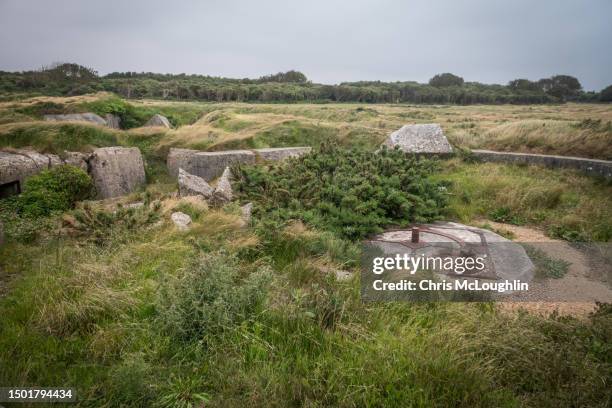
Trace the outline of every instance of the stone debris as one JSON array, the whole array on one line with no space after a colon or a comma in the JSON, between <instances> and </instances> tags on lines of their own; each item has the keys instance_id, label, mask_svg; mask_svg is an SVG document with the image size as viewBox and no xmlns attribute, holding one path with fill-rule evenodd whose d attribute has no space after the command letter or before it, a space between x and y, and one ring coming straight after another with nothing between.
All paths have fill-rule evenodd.
<instances>
[{"instance_id":1,"label":"stone debris","mask_svg":"<svg viewBox=\"0 0 612 408\"><path fill-rule=\"evenodd\" d=\"M241 219L244 225L246 226L250 224L251 223L252 215L253 204L250 202L240 207L241 211Z\"/></svg>"},{"instance_id":2,"label":"stone debris","mask_svg":"<svg viewBox=\"0 0 612 408\"><path fill-rule=\"evenodd\" d=\"M160 127L171 128L171 125L169 121L166 117L159 114L156 114L148 120L145 124L144 126L147 127Z\"/></svg>"},{"instance_id":3,"label":"stone debris","mask_svg":"<svg viewBox=\"0 0 612 408\"><path fill-rule=\"evenodd\" d=\"M114 129L120 129L120 124L121 122L120 117L110 114L106 114L105 116L105 120L108 127Z\"/></svg>"},{"instance_id":4,"label":"stone debris","mask_svg":"<svg viewBox=\"0 0 612 408\"><path fill-rule=\"evenodd\" d=\"M182 197L202 195L206 199L210 198L213 194L213 188L202 178L198 176L189 173L181 168L179 168L178 177L179 191L179 195Z\"/></svg>"},{"instance_id":5,"label":"stone debris","mask_svg":"<svg viewBox=\"0 0 612 408\"><path fill-rule=\"evenodd\" d=\"M91 173L98 195L100 199L110 198L128 194L145 184L145 178L144 163L139 149L135 147L130 148L118 147L97 148L93 153L89 162Z\"/></svg>"},{"instance_id":6,"label":"stone debris","mask_svg":"<svg viewBox=\"0 0 612 408\"><path fill-rule=\"evenodd\" d=\"M88 112L86 113L67 114L49 115L44 115L44 119L47 121L53 121L58 122L69 121L88 122L102 126L106 126L108 125L106 120L95 113Z\"/></svg>"},{"instance_id":7,"label":"stone debris","mask_svg":"<svg viewBox=\"0 0 612 408\"><path fill-rule=\"evenodd\" d=\"M182 212L173 212L171 215L171 219L176 226L179 230L185 230L189 229L189 225L191 224L192 220L190 216Z\"/></svg>"},{"instance_id":8,"label":"stone debris","mask_svg":"<svg viewBox=\"0 0 612 408\"><path fill-rule=\"evenodd\" d=\"M439 124L418 124L414 125L405 125L390 135L383 145L392 148L398 147L401 150L407 153L431 153L446 154L454 152L452 147L445 136Z\"/></svg>"},{"instance_id":9,"label":"stone debris","mask_svg":"<svg viewBox=\"0 0 612 408\"><path fill-rule=\"evenodd\" d=\"M143 208L144 206L144 202L136 202L134 203L125 204L124 207L124 208L129 209L136 209Z\"/></svg>"},{"instance_id":10,"label":"stone debris","mask_svg":"<svg viewBox=\"0 0 612 408\"><path fill-rule=\"evenodd\" d=\"M231 201L233 197L233 193L231 183L231 177L232 177L230 168L226 167L218 181L213 193L212 200L214 204L219 206L227 203Z\"/></svg>"},{"instance_id":11,"label":"stone debris","mask_svg":"<svg viewBox=\"0 0 612 408\"><path fill-rule=\"evenodd\" d=\"M353 274L350 272L342 270L335 270L334 273L337 281L341 282L350 280L353 278Z\"/></svg>"}]
</instances>

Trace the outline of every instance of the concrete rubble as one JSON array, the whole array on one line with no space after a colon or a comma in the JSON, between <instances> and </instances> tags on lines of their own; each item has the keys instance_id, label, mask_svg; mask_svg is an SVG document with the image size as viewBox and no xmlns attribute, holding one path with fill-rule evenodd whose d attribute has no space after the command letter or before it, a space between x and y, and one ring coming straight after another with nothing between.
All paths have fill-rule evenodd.
<instances>
[{"instance_id":1,"label":"concrete rubble","mask_svg":"<svg viewBox=\"0 0 612 408\"><path fill-rule=\"evenodd\" d=\"M203 178L193 175L187 172L181 168L179 168L178 178L179 190L179 195L182 197L202 195L205 199L209 199L212 195L214 190Z\"/></svg>"},{"instance_id":2,"label":"concrete rubble","mask_svg":"<svg viewBox=\"0 0 612 408\"><path fill-rule=\"evenodd\" d=\"M121 121L119 117L115 115L110 114L106 114L105 116L105 120L108 127L114 129L120 129L120 125Z\"/></svg>"},{"instance_id":3,"label":"concrete rubble","mask_svg":"<svg viewBox=\"0 0 612 408\"><path fill-rule=\"evenodd\" d=\"M240 207L241 211L241 220L243 224L243 225L248 226L251 222L252 218L252 214L253 204L250 202Z\"/></svg>"},{"instance_id":4,"label":"concrete rubble","mask_svg":"<svg viewBox=\"0 0 612 408\"><path fill-rule=\"evenodd\" d=\"M213 192L212 199L213 204L218 205L222 205L230 202L233 197L233 193L231 183L231 179L232 177L230 167L226 167L223 173L217 182L217 184Z\"/></svg>"},{"instance_id":5,"label":"concrete rubble","mask_svg":"<svg viewBox=\"0 0 612 408\"><path fill-rule=\"evenodd\" d=\"M156 114L148 120L145 124L144 126L147 127L160 127L171 128L171 125L169 121L166 117L159 114Z\"/></svg>"},{"instance_id":6,"label":"concrete rubble","mask_svg":"<svg viewBox=\"0 0 612 408\"><path fill-rule=\"evenodd\" d=\"M416 124L414 125L404 125L398 130L393 132L383 144L389 148L393 148L397 147L401 150L407 153L445 154L453 153L452 147L445 136L439 124Z\"/></svg>"},{"instance_id":7,"label":"concrete rubble","mask_svg":"<svg viewBox=\"0 0 612 408\"><path fill-rule=\"evenodd\" d=\"M179 230L185 230L189 229L189 225L192 223L192 219L189 215L182 212L173 212L171 215L171 219L176 226Z\"/></svg>"}]
</instances>

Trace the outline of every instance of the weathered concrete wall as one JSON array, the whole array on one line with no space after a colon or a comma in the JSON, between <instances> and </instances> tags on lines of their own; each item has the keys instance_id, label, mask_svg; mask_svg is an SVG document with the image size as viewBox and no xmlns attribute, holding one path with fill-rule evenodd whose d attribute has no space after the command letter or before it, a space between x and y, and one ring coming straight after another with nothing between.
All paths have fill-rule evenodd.
<instances>
[{"instance_id":1,"label":"weathered concrete wall","mask_svg":"<svg viewBox=\"0 0 612 408\"><path fill-rule=\"evenodd\" d=\"M64 152L62 159L59 155L49 154L42 154L34 151L22 149L13 149L5 151L0 151L0 184L4 184L16 181L18 181L22 184L26 178L57 165L68 164L75 166L87 171L87 162L89 155L77 152Z\"/></svg>"},{"instance_id":2,"label":"weathered concrete wall","mask_svg":"<svg viewBox=\"0 0 612 408\"><path fill-rule=\"evenodd\" d=\"M107 121L98 115L94 113L76 113L78 114L52 115L44 115L44 119L47 121L81 121L90 122L99 125L104 126L108 126Z\"/></svg>"},{"instance_id":3,"label":"weathered concrete wall","mask_svg":"<svg viewBox=\"0 0 612 408\"><path fill-rule=\"evenodd\" d=\"M203 152L195 150L183 149L174 149L170 149L167 161L170 174L174 177L178 177L178 169L181 168L191 174L201 177L206 181L210 181L220 176L223 172L225 168L230 166L235 163L255 163L255 154L248 150L238 150L214 152Z\"/></svg>"},{"instance_id":4,"label":"weathered concrete wall","mask_svg":"<svg viewBox=\"0 0 612 408\"><path fill-rule=\"evenodd\" d=\"M167 165L170 173L173 177L177 177L179 168L210 181L220 176L223 172L225 168L230 166L235 163L254 163L258 157L262 159L272 161L281 160L291 157L298 157L311 151L311 147L290 147L286 148L272 148L248 150L234 150L214 152L204 152L196 150L175 148L170 149L167 159Z\"/></svg>"},{"instance_id":5,"label":"weathered concrete wall","mask_svg":"<svg viewBox=\"0 0 612 408\"><path fill-rule=\"evenodd\" d=\"M0 151L0 185L11 183L17 181L22 186L25 179L53 166L65 163L59 156L51 154L41 154L37 152L28 150L17 149L9 151Z\"/></svg>"},{"instance_id":6,"label":"weathered concrete wall","mask_svg":"<svg viewBox=\"0 0 612 408\"><path fill-rule=\"evenodd\" d=\"M264 160L273 161L283 160L290 157L298 157L305 154L309 153L312 149L311 147L284 147L280 148L265 148L252 150L256 155Z\"/></svg>"},{"instance_id":7,"label":"weathered concrete wall","mask_svg":"<svg viewBox=\"0 0 612 408\"><path fill-rule=\"evenodd\" d=\"M483 161L494 162L501 162L519 164L530 164L556 168L570 168L577 169L591 175L601 176L607 178L612 178L612 161L563 156L534 154L504 152L500 152L485 150L472 150L473 155Z\"/></svg>"},{"instance_id":8,"label":"weathered concrete wall","mask_svg":"<svg viewBox=\"0 0 612 408\"><path fill-rule=\"evenodd\" d=\"M145 184L145 175L143 159L139 149L135 147L130 148L116 147L108 147L104 148L99 148L94 151L89 162L89 166L99 199L115 197L131 193L141 186Z\"/></svg>"}]
</instances>

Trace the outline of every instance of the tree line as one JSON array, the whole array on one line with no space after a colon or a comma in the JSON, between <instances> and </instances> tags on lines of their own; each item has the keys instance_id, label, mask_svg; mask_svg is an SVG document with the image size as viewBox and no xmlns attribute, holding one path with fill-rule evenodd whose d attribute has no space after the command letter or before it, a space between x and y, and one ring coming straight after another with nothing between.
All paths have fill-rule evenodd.
<instances>
[{"instance_id":1,"label":"tree line","mask_svg":"<svg viewBox=\"0 0 612 408\"><path fill-rule=\"evenodd\" d=\"M388 82L374 81L344 82L337 85L311 83L303 73L294 70L251 79L234 79L199 75L177 74L163 74L147 72L115 72L101 76L93 69L70 63L63 63L33 71L15 72L0 72L0 90L7 93L16 92L62 96L83 94L101 91L109 91L126 98L154 98L180 100L266 102L341 102L451 104L528 104L557 103L569 101L586 102L612 102L612 85L599 92L584 92L578 79L568 75L557 75L535 81L516 79L505 85L468 82L455 74L445 73L436 75L426 84L409 81Z\"/></svg>"}]
</instances>

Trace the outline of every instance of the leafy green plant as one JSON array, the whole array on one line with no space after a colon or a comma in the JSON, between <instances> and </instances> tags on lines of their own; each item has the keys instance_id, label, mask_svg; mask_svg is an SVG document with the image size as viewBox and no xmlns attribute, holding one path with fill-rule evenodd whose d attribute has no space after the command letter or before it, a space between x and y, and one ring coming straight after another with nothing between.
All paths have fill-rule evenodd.
<instances>
[{"instance_id":1,"label":"leafy green plant","mask_svg":"<svg viewBox=\"0 0 612 408\"><path fill-rule=\"evenodd\" d=\"M363 150L347 150L332 144L323 144L319 150L305 156L282 163L266 166L237 166L234 171L238 180L238 193L246 200L259 202L257 209L274 219L282 221L298 219L325 230L330 230L348 238L357 239L379 231L384 227L393 224L404 225L413 222L425 222L437 219L446 205L446 183L434 182L427 177L436 169L436 162L408 156L401 151L384 149L376 153Z\"/></svg>"},{"instance_id":2,"label":"leafy green plant","mask_svg":"<svg viewBox=\"0 0 612 408\"><path fill-rule=\"evenodd\" d=\"M147 199L140 207L120 206L113 211L93 207L87 203L79 208L75 209L71 214L68 214L63 217L63 225L66 231L73 235L82 235L86 239L94 242L98 244L104 244L110 240L119 241L126 238L125 231L137 231L152 224L160 219L161 204L157 201L151 204Z\"/></svg>"},{"instance_id":3,"label":"leafy green plant","mask_svg":"<svg viewBox=\"0 0 612 408\"><path fill-rule=\"evenodd\" d=\"M42 172L30 178L25 182L24 191L16 200L16 204L18 212L27 216L41 217L50 215L52 212L68 210L74 206L76 202L93 197L94 188L93 183L89 175L83 169L68 165L61 165Z\"/></svg>"},{"instance_id":4,"label":"leafy green plant","mask_svg":"<svg viewBox=\"0 0 612 408\"><path fill-rule=\"evenodd\" d=\"M216 253L201 257L184 271L183 275L165 285L160 292L160 309L159 320L161 325L169 333L182 340L193 340L204 339L239 324L254 314L265 298L267 287L271 277L268 268L262 267L243 276L243 271L235 258L224 253Z\"/></svg>"},{"instance_id":5,"label":"leafy green plant","mask_svg":"<svg viewBox=\"0 0 612 408\"><path fill-rule=\"evenodd\" d=\"M528 255L534 263L536 267L536 276L544 278L552 278L557 279L562 278L566 274L571 263L561 259L554 259L547 255L542 249L529 245L523 245Z\"/></svg>"}]
</instances>

